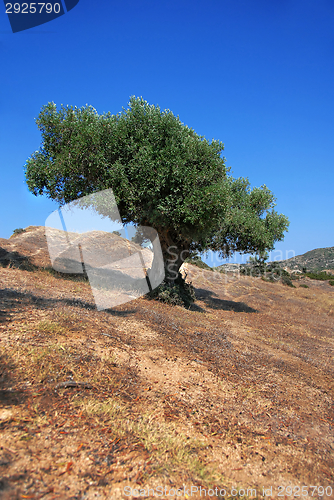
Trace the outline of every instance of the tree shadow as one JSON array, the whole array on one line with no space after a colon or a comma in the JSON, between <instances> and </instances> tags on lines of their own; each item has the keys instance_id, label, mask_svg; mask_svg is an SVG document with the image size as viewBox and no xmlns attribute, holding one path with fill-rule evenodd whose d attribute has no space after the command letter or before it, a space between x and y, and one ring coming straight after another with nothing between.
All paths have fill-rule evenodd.
<instances>
[{"instance_id":1,"label":"tree shadow","mask_svg":"<svg viewBox=\"0 0 334 500\"><path fill-rule=\"evenodd\" d=\"M3 321L4 322L8 321L10 316L9 317L9 312L5 310L1 310L0 308L0 325Z\"/></svg>"},{"instance_id":2,"label":"tree shadow","mask_svg":"<svg viewBox=\"0 0 334 500\"><path fill-rule=\"evenodd\" d=\"M203 301L207 306L213 309L231 311L238 312L255 313L259 310L254 309L243 302L239 302L227 300L219 299L221 298L214 298L219 296L212 291L199 288L195 288L196 299Z\"/></svg>"},{"instance_id":3,"label":"tree shadow","mask_svg":"<svg viewBox=\"0 0 334 500\"><path fill-rule=\"evenodd\" d=\"M0 290L0 323L3 322L10 321L11 319L9 312L13 315L18 310L25 306L33 306L39 309L46 309L54 307L57 304L61 304L74 307L83 308L94 311L97 310L96 306L86 301L77 298L73 299L59 298L51 298L39 297L29 292L22 292L11 289L5 288ZM114 316L125 317L137 312L137 309L118 310L109 308L102 311Z\"/></svg>"},{"instance_id":4,"label":"tree shadow","mask_svg":"<svg viewBox=\"0 0 334 500\"><path fill-rule=\"evenodd\" d=\"M206 310L197 304L195 303L194 303L190 305L189 310L192 311L196 312L205 313L206 311ZM197 297L196 298L197 300Z\"/></svg>"},{"instance_id":5,"label":"tree shadow","mask_svg":"<svg viewBox=\"0 0 334 500\"><path fill-rule=\"evenodd\" d=\"M16 251L8 251L0 246L0 267L9 268L14 268L31 272L41 271L50 274L57 279L89 283L100 291L104 292L132 294L139 295L138 297L146 294L142 292L149 289L146 277L142 278L134 277L118 270L93 268L85 263L85 266L72 259L63 259L57 260L57 266L65 271L63 272L59 271L50 266L46 267L38 266L32 263L29 257L22 254ZM78 299L58 299L54 298L50 299L39 297L32 294L18 292L13 289L5 289L6 296L15 298L16 302L20 302L19 297L24 296L30 298L32 304L40 308L45 308L57 303L62 303L66 305L83 307L90 310L97 310L96 306L88 302ZM114 308L119 306L104 308L103 311L113 316L117 316L124 317L137 312L137 309L127 310L119 310ZM0 323L9 320L9 309L3 311L2 291L0 288ZM81 272L74 272L73 270L80 271L81 268ZM91 273L89 278L87 273Z\"/></svg>"},{"instance_id":6,"label":"tree shadow","mask_svg":"<svg viewBox=\"0 0 334 500\"><path fill-rule=\"evenodd\" d=\"M15 268L23 270L31 271L35 271L39 268L37 266L31 263L29 257L26 256L16 251L10 251L0 246L0 267L9 268Z\"/></svg>"}]
</instances>

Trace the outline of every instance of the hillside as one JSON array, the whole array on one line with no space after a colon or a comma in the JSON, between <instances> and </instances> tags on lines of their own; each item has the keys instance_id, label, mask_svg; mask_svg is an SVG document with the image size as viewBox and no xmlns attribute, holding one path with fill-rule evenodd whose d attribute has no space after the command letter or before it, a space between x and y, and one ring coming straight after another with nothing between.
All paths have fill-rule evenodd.
<instances>
[{"instance_id":1,"label":"hillside","mask_svg":"<svg viewBox=\"0 0 334 500\"><path fill-rule=\"evenodd\" d=\"M63 240L58 237L65 233L56 229L47 228L48 235L44 226L29 226L21 234L13 235L7 240L0 237L0 265L19 268L19 269L48 268L52 267L48 248L47 237L52 241L56 241L57 254L56 265L57 270L64 273L73 272L82 273L82 268L80 254L68 248L67 239L62 246L58 244ZM147 267L151 265L153 255L151 251L121 237L115 234L101 231L91 231L84 233L66 233L70 241L75 249L80 243L83 248L88 248L87 252L88 260L94 260L96 266L105 266L106 263L111 263L119 261L139 251L143 254L144 262ZM91 258L90 253L95 254ZM120 268L120 264L114 267Z\"/></svg>"},{"instance_id":2,"label":"hillside","mask_svg":"<svg viewBox=\"0 0 334 500\"><path fill-rule=\"evenodd\" d=\"M279 264L292 270L298 270L302 271L303 268L306 267L307 271L315 271L330 270L334 270L334 245L333 247L321 248L312 250L305 253L301 255L285 260L279 261Z\"/></svg>"},{"instance_id":3,"label":"hillside","mask_svg":"<svg viewBox=\"0 0 334 500\"><path fill-rule=\"evenodd\" d=\"M327 283L303 278L292 288L250 277L223 274L185 264L183 270L195 286L197 301L189 310L142 298L108 310L98 311L88 282L65 279L36 268L0 267L0 495L2 499L42 498L46 500L78 498L125 499L125 486L139 489L150 488L224 488L228 499L241 497L231 494L233 487L257 490L245 498L262 498L262 488L273 488L271 498L280 499L278 486L323 485L329 493L334 481L334 288ZM20 254L21 262L45 263L42 230L30 229L30 255ZM23 234L0 242L9 251L23 252ZM312 498L332 498L317 491ZM205 496L194 493L187 498L199 499Z\"/></svg>"},{"instance_id":4,"label":"hillside","mask_svg":"<svg viewBox=\"0 0 334 500\"><path fill-rule=\"evenodd\" d=\"M304 267L309 271L315 271L330 270L334 271L334 247L323 248L315 249L289 259L276 261L281 267L285 268L289 271L302 271ZM217 270L221 269L227 272L235 272L240 266L240 264L228 263L217 267ZM248 266L251 264L241 264L244 266Z\"/></svg>"}]
</instances>

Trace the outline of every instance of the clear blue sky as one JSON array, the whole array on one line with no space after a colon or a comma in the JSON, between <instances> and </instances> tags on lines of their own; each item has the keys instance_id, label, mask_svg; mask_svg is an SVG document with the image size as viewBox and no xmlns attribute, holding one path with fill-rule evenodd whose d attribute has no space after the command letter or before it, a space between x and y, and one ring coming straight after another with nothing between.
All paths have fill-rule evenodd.
<instances>
[{"instance_id":1,"label":"clear blue sky","mask_svg":"<svg viewBox=\"0 0 334 500\"><path fill-rule=\"evenodd\" d=\"M113 115L126 106L131 95L141 96L151 104L170 109L187 125L210 140L214 138L225 143L224 155L234 177L248 177L252 186L268 185L277 198L276 210L288 216L291 224L284 241L277 244L271 258L284 258L316 248L334 246L334 2L330 0L217 0L213 1L183 0L125 0L121 2L80 0L77 6L61 17L39 27L13 34L2 3L0 10L0 44L1 70L0 119L1 216L0 237L8 238L15 228L42 224L57 205L43 197L34 197L25 187L23 166L31 153L40 147L41 137L34 121L43 105L50 101L60 104L82 106L90 104L100 113L110 111Z\"/></svg>"}]
</instances>

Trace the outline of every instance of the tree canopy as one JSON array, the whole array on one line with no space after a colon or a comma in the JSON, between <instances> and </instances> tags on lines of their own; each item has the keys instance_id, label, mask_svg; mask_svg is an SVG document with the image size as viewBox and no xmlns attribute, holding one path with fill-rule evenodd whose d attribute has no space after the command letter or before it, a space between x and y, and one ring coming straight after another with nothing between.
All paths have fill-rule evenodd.
<instances>
[{"instance_id":1,"label":"tree canopy","mask_svg":"<svg viewBox=\"0 0 334 500\"><path fill-rule=\"evenodd\" d=\"M251 189L248 178L232 178L221 154L225 145L217 140L209 141L184 124L169 110L160 111L159 106L149 105L145 100L132 96L128 108L115 115L109 112L99 115L93 107L87 106L80 108L62 105L59 110L53 102L43 106L36 122L42 136L42 146L29 157L25 166L26 181L30 191L36 195L45 195L62 205L92 193L111 188L124 224L132 223L155 228L158 232L165 260L170 260L171 253L176 255L168 272L177 272L188 252L219 251L221 256L229 256L236 251L243 253L257 253L273 249L276 241L281 241L289 224L287 217L275 211L275 196L265 185Z\"/></svg>"}]
</instances>

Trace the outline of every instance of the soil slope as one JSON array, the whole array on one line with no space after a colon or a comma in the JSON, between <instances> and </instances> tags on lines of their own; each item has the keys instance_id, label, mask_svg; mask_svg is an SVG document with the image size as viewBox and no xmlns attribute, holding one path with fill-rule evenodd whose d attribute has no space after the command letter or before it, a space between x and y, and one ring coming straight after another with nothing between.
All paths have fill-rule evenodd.
<instances>
[{"instance_id":1,"label":"soil slope","mask_svg":"<svg viewBox=\"0 0 334 500\"><path fill-rule=\"evenodd\" d=\"M165 487L164 498L204 498L204 488L223 493L220 498L240 498L243 488L247 498L263 498L263 488L270 489L266 498L292 498L287 487L306 487L310 498L333 498L334 486L334 362L334 288L327 283L301 279L293 289L278 283L272 284L256 278L219 274L185 264L184 270L195 286L197 302L188 310L141 298L110 310L97 312L89 283L60 278L42 270L29 271L11 267L0 268L0 497L6 499L37 498L50 499L139 498L140 490ZM34 263L45 263L42 232L32 228L35 244ZM177 488L182 488L182 497L175 494ZM19 249L24 257L23 242Z\"/></svg>"}]
</instances>

